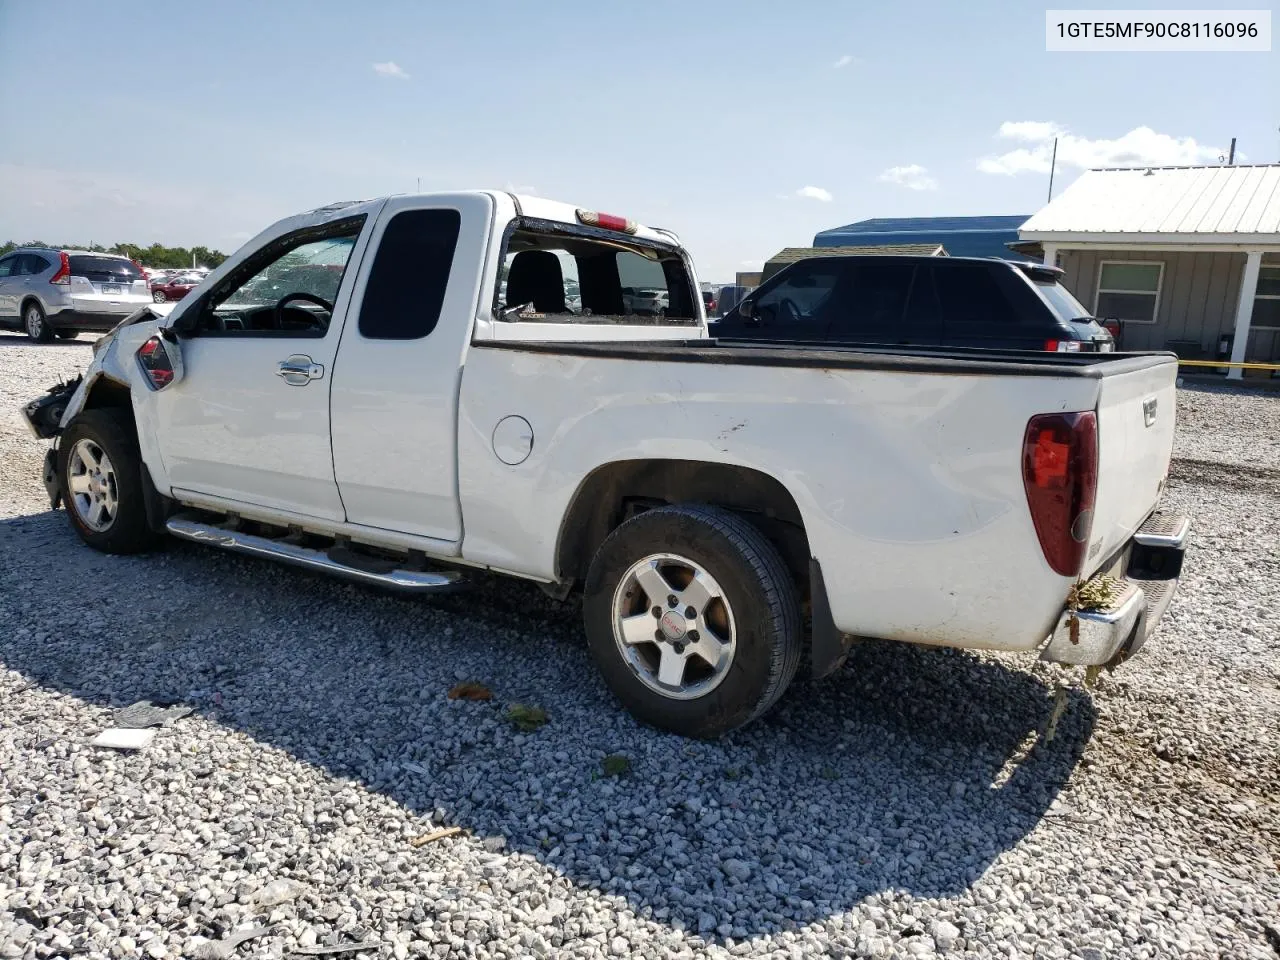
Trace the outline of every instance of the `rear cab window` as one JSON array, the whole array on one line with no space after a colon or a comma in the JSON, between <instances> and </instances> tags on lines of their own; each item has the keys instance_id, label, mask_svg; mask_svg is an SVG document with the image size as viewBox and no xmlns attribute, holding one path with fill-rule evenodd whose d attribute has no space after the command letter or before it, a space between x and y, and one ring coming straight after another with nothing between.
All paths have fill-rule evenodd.
<instances>
[{"instance_id":1,"label":"rear cab window","mask_svg":"<svg viewBox=\"0 0 1280 960\"><path fill-rule=\"evenodd\" d=\"M538 322L696 326L699 322L698 298L681 250L677 247L602 229L524 218L507 235L494 307L494 318L507 322Z\"/></svg>"}]
</instances>

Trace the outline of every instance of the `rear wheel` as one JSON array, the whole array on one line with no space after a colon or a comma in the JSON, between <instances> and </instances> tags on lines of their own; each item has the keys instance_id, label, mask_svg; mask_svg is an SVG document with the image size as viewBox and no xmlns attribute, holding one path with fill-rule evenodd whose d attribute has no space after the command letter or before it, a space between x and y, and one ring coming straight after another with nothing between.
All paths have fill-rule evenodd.
<instances>
[{"instance_id":1,"label":"rear wheel","mask_svg":"<svg viewBox=\"0 0 1280 960\"><path fill-rule=\"evenodd\" d=\"M718 736L757 718L776 702L795 675L802 648L801 616L795 586L779 554L759 530L740 517L721 508L687 505L652 509L622 524L600 547L588 573L584 603L585 625L591 652L608 685L632 714L648 724L688 736L706 738Z\"/></svg>"},{"instance_id":2,"label":"rear wheel","mask_svg":"<svg viewBox=\"0 0 1280 960\"><path fill-rule=\"evenodd\" d=\"M154 545L159 538L147 524L141 469L141 459L132 423L125 412L107 408L84 411L76 416L62 433L58 451L58 468L63 500L73 527L85 543L102 552L118 554L138 553Z\"/></svg>"},{"instance_id":3,"label":"rear wheel","mask_svg":"<svg viewBox=\"0 0 1280 960\"><path fill-rule=\"evenodd\" d=\"M153 291L153 302L159 303L163 303L167 301L166 295L162 291Z\"/></svg>"},{"instance_id":4,"label":"rear wheel","mask_svg":"<svg viewBox=\"0 0 1280 960\"><path fill-rule=\"evenodd\" d=\"M23 314L24 327L28 336L34 341L40 343L49 343L54 337L54 332L41 306L36 301L31 301L24 307Z\"/></svg>"}]
</instances>

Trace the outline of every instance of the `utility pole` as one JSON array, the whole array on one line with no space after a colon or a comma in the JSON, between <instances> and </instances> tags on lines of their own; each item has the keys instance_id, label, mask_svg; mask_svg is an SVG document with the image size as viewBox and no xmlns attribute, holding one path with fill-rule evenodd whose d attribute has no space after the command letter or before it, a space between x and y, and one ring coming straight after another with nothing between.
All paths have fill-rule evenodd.
<instances>
[{"instance_id":1,"label":"utility pole","mask_svg":"<svg viewBox=\"0 0 1280 960\"><path fill-rule=\"evenodd\" d=\"M1047 202L1051 201L1054 176L1056 165L1056 152L1059 138L1055 137L1054 140L1052 152L1050 177L1049 182Z\"/></svg>"},{"instance_id":2,"label":"utility pole","mask_svg":"<svg viewBox=\"0 0 1280 960\"><path fill-rule=\"evenodd\" d=\"M1232 137L1231 139L1228 158L1227 165L1234 165L1234 160L1236 149L1237 137Z\"/></svg>"}]
</instances>

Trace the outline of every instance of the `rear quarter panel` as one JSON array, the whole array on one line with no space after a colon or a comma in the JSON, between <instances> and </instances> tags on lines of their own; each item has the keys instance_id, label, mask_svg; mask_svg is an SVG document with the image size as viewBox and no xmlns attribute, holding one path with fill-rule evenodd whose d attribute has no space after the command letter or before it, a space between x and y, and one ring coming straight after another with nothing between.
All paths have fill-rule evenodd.
<instances>
[{"instance_id":1,"label":"rear quarter panel","mask_svg":"<svg viewBox=\"0 0 1280 960\"><path fill-rule=\"evenodd\" d=\"M822 566L837 627L849 634L977 648L1027 650L1043 643L1070 587L1044 560L1026 505L1021 476L1021 448L1027 421L1034 413L1093 409L1099 381L1086 379L745 366L544 354L475 345L468 354L460 398L459 471L466 559L544 579L554 579L558 529L577 488L592 471L611 462L641 458L705 461L746 466L775 476L796 499L813 553ZM533 451L523 463L510 467L496 458L491 439L498 420L515 413L534 427Z\"/></svg>"}]
</instances>

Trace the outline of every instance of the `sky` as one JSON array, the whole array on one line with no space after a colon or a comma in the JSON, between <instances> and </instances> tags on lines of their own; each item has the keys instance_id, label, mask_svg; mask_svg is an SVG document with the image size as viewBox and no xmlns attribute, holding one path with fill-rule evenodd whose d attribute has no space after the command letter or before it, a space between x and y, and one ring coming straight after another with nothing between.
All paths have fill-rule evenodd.
<instances>
[{"instance_id":1,"label":"sky","mask_svg":"<svg viewBox=\"0 0 1280 960\"><path fill-rule=\"evenodd\" d=\"M468 188L512 188L676 230L692 252L702 280L728 281L785 246L807 246L819 230L871 217L1034 213L1047 199L1050 144L1059 137L1055 195L1089 166L1218 162L1235 135L1239 161L1280 162L1280 53L1046 53L1044 6L1026 2L757 2L734 0L375 2L221 0L216 4L62 1L0 0L0 60L5 78L0 120L0 240L199 245L230 252L275 219L336 200ZM1197 8L1250 6L1199 0Z\"/></svg>"}]
</instances>

